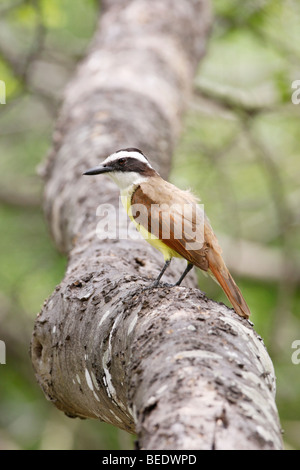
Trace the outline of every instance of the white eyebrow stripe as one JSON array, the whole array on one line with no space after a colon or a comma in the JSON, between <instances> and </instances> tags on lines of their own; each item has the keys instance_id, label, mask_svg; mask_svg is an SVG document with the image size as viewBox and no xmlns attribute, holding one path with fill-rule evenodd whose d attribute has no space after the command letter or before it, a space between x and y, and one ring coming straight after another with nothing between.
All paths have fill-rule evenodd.
<instances>
[{"instance_id":1,"label":"white eyebrow stripe","mask_svg":"<svg viewBox=\"0 0 300 470\"><path fill-rule=\"evenodd\" d=\"M119 160L120 158L124 158L128 157L133 158L147 164L150 168L153 168L149 162L141 153L133 151L132 152L124 151L121 151L114 153L109 156L104 160L103 164L110 163L110 162Z\"/></svg>"}]
</instances>

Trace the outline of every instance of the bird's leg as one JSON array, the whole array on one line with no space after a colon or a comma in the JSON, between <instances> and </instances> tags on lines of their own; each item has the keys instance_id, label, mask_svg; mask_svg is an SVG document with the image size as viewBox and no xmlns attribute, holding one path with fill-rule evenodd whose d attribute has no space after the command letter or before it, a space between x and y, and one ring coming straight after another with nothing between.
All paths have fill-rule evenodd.
<instances>
[{"instance_id":1,"label":"bird's leg","mask_svg":"<svg viewBox=\"0 0 300 470\"><path fill-rule=\"evenodd\" d=\"M172 287L179 286L183 280L193 267L193 264L192 264L188 262L187 266L185 270L177 282L173 284L168 284L166 283L162 284L162 287ZM166 264L168 263L167 261L166 263L162 271L155 282L155 287L157 287L158 283L169 264ZM169 262L170 263L170 260Z\"/></svg>"},{"instance_id":2,"label":"bird's leg","mask_svg":"<svg viewBox=\"0 0 300 470\"><path fill-rule=\"evenodd\" d=\"M179 286L183 280L193 267L193 264L192 264L188 262L187 266L185 270L179 279L174 285L175 286Z\"/></svg>"},{"instance_id":3,"label":"bird's leg","mask_svg":"<svg viewBox=\"0 0 300 470\"><path fill-rule=\"evenodd\" d=\"M160 286L162 287L172 287L179 286L183 280L193 267L193 264L192 264L188 262L187 266L185 270L177 282L173 284L169 284L165 283ZM158 287L161 279L166 270L169 266L171 261L171 259L166 261L160 273L157 278L149 287L153 288L154 287Z\"/></svg>"},{"instance_id":4,"label":"bird's leg","mask_svg":"<svg viewBox=\"0 0 300 470\"><path fill-rule=\"evenodd\" d=\"M166 261L160 273L157 278L151 286L152 287L157 287L159 284L160 280L165 272L167 268L168 268L171 262L171 259L170 259Z\"/></svg>"},{"instance_id":5,"label":"bird's leg","mask_svg":"<svg viewBox=\"0 0 300 470\"><path fill-rule=\"evenodd\" d=\"M180 286L180 285L185 277L190 271L193 267L194 265L190 263L188 263L187 266L182 274L178 280L175 284L164 284L165 287L171 287Z\"/></svg>"}]
</instances>

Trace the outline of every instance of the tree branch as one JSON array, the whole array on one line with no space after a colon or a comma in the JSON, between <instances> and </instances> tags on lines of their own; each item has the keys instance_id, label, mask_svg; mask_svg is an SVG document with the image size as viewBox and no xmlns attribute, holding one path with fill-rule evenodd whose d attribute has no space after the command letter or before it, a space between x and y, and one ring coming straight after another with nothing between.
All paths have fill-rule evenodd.
<instances>
[{"instance_id":1,"label":"tree branch","mask_svg":"<svg viewBox=\"0 0 300 470\"><path fill-rule=\"evenodd\" d=\"M88 54L68 88L54 135L53 146L43 173L45 180L45 209L57 247L68 254L69 262L65 278L46 302L36 321L31 346L32 359L38 381L46 396L67 415L100 419L138 435L140 447L146 449L281 448L280 428L274 398L275 391L273 367L262 342L247 321L240 318L231 310L206 298L199 290L192 289L196 282L191 276L185 284L190 287L143 289L158 273L163 262L160 255L142 240L123 239L119 236L99 240L96 235L96 210L99 204L109 203L118 208L118 192L108 178L87 180L81 176L83 171L96 164L116 149L128 146L139 147L148 155L164 176L168 174L172 152L180 127L180 118L188 100L196 67L203 54L210 25L210 8L207 0L126 1L105 0L98 29ZM165 278L171 282L178 278L178 262L174 261ZM114 227L115 213L111 208L107 217L109 227ZM121 221L120 230L126 229Z\"/></svg>"}]
</instances>

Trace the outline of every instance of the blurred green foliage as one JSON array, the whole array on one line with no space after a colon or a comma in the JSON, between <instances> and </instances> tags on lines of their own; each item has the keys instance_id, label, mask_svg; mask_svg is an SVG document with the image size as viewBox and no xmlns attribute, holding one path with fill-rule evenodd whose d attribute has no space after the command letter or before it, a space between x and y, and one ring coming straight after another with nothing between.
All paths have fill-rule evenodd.
<instances>
[{"instance_id":1,"label":"blurred green foliage","mask_svg":"<svg viewBox=\"0 0 300 470\"><path fill-rule=\"evenodd\" d=\"M273 360L277 377L277 401L287 448L300 449L300 365L291 364L292 342L300 337L300 303L299 216L300 178L299 107L291 103L291 81L299 79L300 5L296 0L214 0L215 23L205 59L201 64L195 83L195 92L176 153L171 177L180 187L192 187L201 198L217 235L250 242L276 256L281 255L282 274L278 279L249 275L238 265L233 272L253 313L252 321L264 340ZM0 105L0 260L0 339L5 341L7 348L7 365L0 365L0 449L132 449L132 437L108 425L94 421L70 420L46 401L34 378L28 351L34 319L44 301L64 275L67 260L58 253L51 240L41 209L42 185L36 168L44 159L50 144L53 125L63 89L90 40L95 29L98 13L98 2L90 0L0 0L0 79L6 82L6 105ZM212 298L226 302L222 292L216 285L199 274L200 287ZM255 260L259 272L261 260L258 250Z\"/></svg>"}]
</instances>

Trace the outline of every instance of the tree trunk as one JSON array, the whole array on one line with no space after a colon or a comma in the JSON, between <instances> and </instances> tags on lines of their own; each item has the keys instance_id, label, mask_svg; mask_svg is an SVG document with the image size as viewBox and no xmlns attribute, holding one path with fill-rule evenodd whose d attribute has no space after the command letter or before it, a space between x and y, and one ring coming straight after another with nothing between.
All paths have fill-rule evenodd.
<instances>
[{"instance_id":1,"label":"tree trunk","mask_svg":"<svg viewBox=\"0 0 300 470\"><path fill-rule=\"evenodd\" d=\"M180 120L190 94L197 65L204 53L211 20L209 0L173 0L131 1L105 0L103 5L99 27L87 56L67 89L55 132L52 150L44 169L45 185L45 210L57 247L68 255L68 267L64 279L44 305L36 321L32 339L31 352L37 379L47 398L69 416L96 418L138 435L140 448L148 449L281 449L280 427L274 399L275 385L273 366L262 342L248 321L241 319L230 309L206 298L195 286L195 279L190 276L184 287L143 289L157 275L163 264L162 256L142 240L122 239L123 221L118 236L101 240L96 234L98 205L106 203L118 208L118 191L106 176L91 178L82 177L83 171L97 164L109 154L122 147L140 147L165 177L168 173L172 153L180 127ZM169 282L177 280L182 268L180 261L174 261L164 279ZM114 224L115 214L112 209L107 217L108 222Z\"/></svg>"}]
</instances>

